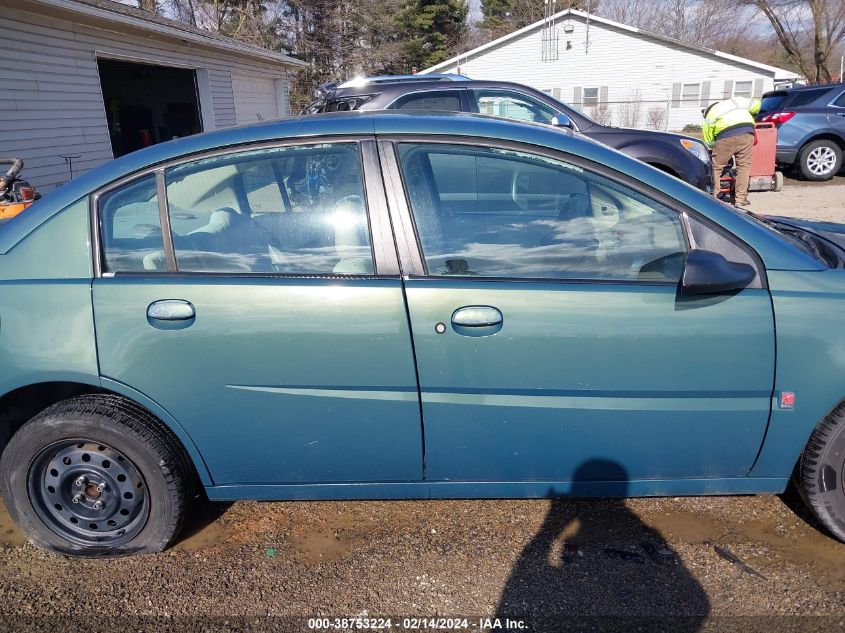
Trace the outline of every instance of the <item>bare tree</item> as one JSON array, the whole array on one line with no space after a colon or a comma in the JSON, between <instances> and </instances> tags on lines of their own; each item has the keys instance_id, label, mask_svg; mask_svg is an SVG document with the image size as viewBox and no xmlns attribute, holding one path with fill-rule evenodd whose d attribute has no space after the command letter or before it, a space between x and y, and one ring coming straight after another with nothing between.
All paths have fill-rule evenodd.
<instances>
[{"instance_id":1,"label":"bare tree","mask_svg":"<svg viewBox=\"0 0 845 633\"><path fill-rule=\"evenodd\" d=\"M746 4L754 4L768 19L788 57L812 83L828 82L831 80L834 51L845 39L845 2L841 0L742 0Z\"/></svg>"},{"instance_id":2,"label":"bare tree","mask_svg":"<svg viewBox=\"0 0 845 633\"><path fill-rule=\"evenodd\" d=\"M158 15L159 9L158 4L156 0L137 0L139 8L150 12Z\"/></svg>"},{"instance_id":3,"label":"bare tree","mask_svg":"<svg viewBox=\"0 0 845 633\"><path fill-rule=\"evenodd\" d=\"M619 120L619 125L623 127L637 127L640 121L642 105L642 96L638 88L627 94L625 100L621 102L618 108Z\"/></svg>"},{"instance_id":4,"label":"bare tree","mask_svg":"<svg viewBox=\"0 0 845 633\"><path fill-rule=\"evenodd\" d=\"M646 119L648 127L655 130L661 130L665 129L667 118L667 110L665 106L656 106L658 105L650 107L646 114Z\"/></svg>"},{"instance_id":5,"label":"bare tree","mask_svg":"<svg viewBox=\"0 0 845 633\"><path fill-rule=\"evenodd\" d=\"M740 2L729 3L724 0L602 0L598 12L601 16L691 44L713 48L717 48L724 40L747 35L751 30L750 17L754 10Z\"/></svg>"},{"instance_id":6,"label":"bare tree","mask_svg":"<svg viewBox=\"0 0 845 633\"><path fill-rule=\"evenodd\" d=\"M613 118L612 112L606 104L601 104L591 107L588 115L598 123L604 125L611 125Z\"/></svg>"}]
</instances>

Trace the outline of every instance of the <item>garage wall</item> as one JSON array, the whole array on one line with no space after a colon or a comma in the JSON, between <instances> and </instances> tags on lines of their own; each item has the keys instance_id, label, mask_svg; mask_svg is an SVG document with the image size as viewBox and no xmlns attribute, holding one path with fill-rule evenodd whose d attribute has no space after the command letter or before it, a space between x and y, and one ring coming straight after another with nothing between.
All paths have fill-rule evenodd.
<instances>
[{"instance_id":1,"label":"garage wall","mask_svg":"<svg viewBox=\"0 0 845 633\"><path fill-rule=\"evenodd\" d=\"M45 192L67 181L70 177L65 162L59 155L80 155L73 161L75 177L112 158L111 148L96 62L97 56L200 69L200 95L204 126L219 128L235 125L237 121L232 83L232 73L267 79L284 79L278 84L286 86L288 69L280 64L242 57L218 50L204 49L179 41L139 34L125 33L21 10L25 3L14 0L0 0L3 11L4 32L0 40L0 83L4 87L0 94L0 156L22 157L25 162L25 177ZM286 114L289 108L286 93L281 107Z\"/></svg>"}]
</instances>

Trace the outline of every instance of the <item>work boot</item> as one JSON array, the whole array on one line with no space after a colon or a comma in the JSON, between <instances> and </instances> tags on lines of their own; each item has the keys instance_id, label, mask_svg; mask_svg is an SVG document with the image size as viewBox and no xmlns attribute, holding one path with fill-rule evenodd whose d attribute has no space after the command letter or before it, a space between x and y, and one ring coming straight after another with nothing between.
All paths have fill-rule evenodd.
<instances>
[{"instance_id":1,"label":"work boot","mask_svg":"<svg viewBox=\"0 0 845 633\"><path fill-rule=\"evenodd\" d=\"M735 206L740 207L751 207L751 203L748 199L740 201L739 200L735 202Z\"/></svg>"}]
</instances>

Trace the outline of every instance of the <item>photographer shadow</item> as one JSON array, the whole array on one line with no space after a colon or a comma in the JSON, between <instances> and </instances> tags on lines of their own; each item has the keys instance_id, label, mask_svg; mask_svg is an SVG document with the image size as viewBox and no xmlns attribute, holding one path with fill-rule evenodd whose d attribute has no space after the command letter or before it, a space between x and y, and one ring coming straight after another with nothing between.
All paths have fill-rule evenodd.
<instances>
[{"instance_id":1,"label":"photographer shadow","mask_svg":"<svg viewBox=\"0 0 845 633\"><path fill-rule=\"evenodd\" d=\"M596 482L601 482L601 494L609 499L554 498L540 530L523 550L511 571L498 603L496 617L500 619L522 620L531 631L603 631L668 630L689 633L700 630L710 609L710 602L703 588L660 534L645 524L626 506L623 498L628 494L627 472L618 463L600 458L582 463L576 471L572 497L596 495Z\"/></svg>"}]
</instances>

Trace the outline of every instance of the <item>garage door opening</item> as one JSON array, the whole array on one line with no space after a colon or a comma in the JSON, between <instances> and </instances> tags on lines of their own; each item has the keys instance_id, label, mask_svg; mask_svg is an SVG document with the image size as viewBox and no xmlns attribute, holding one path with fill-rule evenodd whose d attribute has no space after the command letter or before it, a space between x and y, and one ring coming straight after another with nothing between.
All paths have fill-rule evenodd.
<instances>
[{"instance_id":1,"label":"garage door opening","mask_svg":"<svg viewBox=\"0 0 845 633\"><path fill-rule=\"evenodd\" d=\"M141 148L175 138L191 135L202 131L195 71L186 69L110 60L99 59L98 66L113 155L118 157Z\"/></svg>"}]
</instances>

